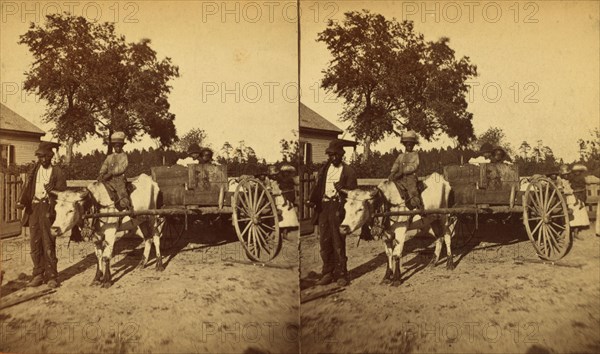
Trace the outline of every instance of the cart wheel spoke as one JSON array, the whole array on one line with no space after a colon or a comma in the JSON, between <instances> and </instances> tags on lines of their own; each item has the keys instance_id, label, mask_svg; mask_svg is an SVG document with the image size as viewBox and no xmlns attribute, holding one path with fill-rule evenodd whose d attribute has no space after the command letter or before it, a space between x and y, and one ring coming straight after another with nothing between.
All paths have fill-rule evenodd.
<instances>
[{"instance_id":1,"label":"cart wheel spoke","mask_svg":"<svg viewBox=\"0 0 600 354\"><path fill-rule=\"evenodd\" d=\"M268 253L266 254L270 254L270 253L267 240L266 240L265 236L259 226L256 226L255 229L257 236L257 237L259 244L260 247Z\"/></svg>"},{"instance_id":2,"label":"cart wheel spoke","mask_svg":"<svg viewBox=\"0 0 600 354\"><path fill-rule=\"evenodd\" d=\"M244 240L249 240L249 235L248 233L248 238L244 237L245 234L246 236L248 231L252 225L253 224L249 222L244 228L240 235Z\"/></svg>"},{"instance_id":3,"label":"cart wheel spoke","mask_svg":"<svg viewBox=\"0 0 600 354\"><path fill-rule=\"evenodd\" d=\"M259 215L268 207L271 205L268 202L262 206L258 211L256 214Z\"/></svg>"},{"instance_id":4,"label":"cart wheel spoke","mask_svg":"<svg viewBox=\"0 0 600 354\"><path fill-rule=\"evenodd\" d=\"M266 228L272 231L275 231L275 228L263 223L262 225L261 223L261 226Z\"/></svg>"},{"instance_id":5,"label":"cart wheel spoke","mask_svg":"<svg viewBox=\"0 0 600 354\"><path fill-rule=\"evenodd\" d=\"M240 208L240 207L236 205L236 209L237 208L244 211L247 215L250 209L248 206L248 205L244 198L240 198L239 200L243 207L244 208Z\"/></svg>"}]
</instances>

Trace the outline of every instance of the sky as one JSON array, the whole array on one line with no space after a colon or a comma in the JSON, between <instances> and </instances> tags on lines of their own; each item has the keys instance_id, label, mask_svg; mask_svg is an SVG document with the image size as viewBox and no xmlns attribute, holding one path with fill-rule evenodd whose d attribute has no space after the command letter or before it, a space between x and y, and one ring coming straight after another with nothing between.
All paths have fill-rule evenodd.
<instances>
[{"instance_id":1,"label":"sky","mask_svg":"<svg viewBox=\"0 0 600 354\"><path fill-rule=\"evenodd\" d=\"M515 151L524 139L534 146L540 140L553 149L555 155L569 162L578 158L578 138L590 138L589 130L600 127L600 51L599 1L574 2L570 1L519 2L511 1L481 2L404 1L360 1L326 2L302 1L301 6L301 72L300 79L302 102L343 129L347 128L347 123L337 120L343 109L343 101L319 88L319 84L331 57L324 43L316 41L317 34L325 29L327 20L342 20L345 12L365 9L399 20L413 20L416 31L424 34L426 40L434 41L443 36L450 38L450 45L456 52L457 57L468 56L477 67L479 76L471 80L468 110L474 114L473 124L477 135L492 127L502 128ZM398 138L389 138L375 146L374 150L387 151L399 145ZM439 140L422 144L423 148L451 146L451 140L442 136Z\"/></svg>"},{"instance_id":2,"label":"sky","mask_svg":"<svg viewBox=\"0 0 600 354\"><path fill-rule=\"evenodd\" d=\"M1 102L43 129L48 130L53 125L42 123L41 119L46 107L44 101L21 90L25 75L33 60L26 45L17 45L18 37L26 32L30 22L43 23L45 15L65 11L85 17L90 21L115 22L117 33L123 34L130 43L148 37L159 58L170 57L180 70L180 76L171 82L173 89L169 98L172 113L176 115L175 125L180 136L193 128L201 128L207 132L209 144L218 151L226 140L234 146L241 140L255 149L258 156L270 162L281 159L279 142L281 138L294 139L292 131L298 129L298 48L296 3L292 1L271 3L206 1L85 1L23 2L2 0L1 6L0 39L0 62ZM97 148L104 150L99 139L92 139L77 146L74 150L86 153ZM152 139L147 138L129 145L126 149L156 147ZM49 133L43 139L50 140Z\"/></svg>"}]
</instances>

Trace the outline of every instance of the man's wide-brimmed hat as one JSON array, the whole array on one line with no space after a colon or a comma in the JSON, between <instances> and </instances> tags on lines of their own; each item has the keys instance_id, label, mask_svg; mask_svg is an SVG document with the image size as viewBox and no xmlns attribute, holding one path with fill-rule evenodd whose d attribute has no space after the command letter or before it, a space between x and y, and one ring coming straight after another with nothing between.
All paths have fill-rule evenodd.
<instances>
[{"instance_id":1,"label":"man's wide-brimmed hat","mask_svg":"<svg viewBox=\"0 0 600 354\"><path fill-rule=\"evenodd\" d=\"M280 169L280 171L284 172L288 172L295 173L296 171L296 170L293 165L287 164L283 164Z\"/></svg>"},{"instance_id":2,"label":"man's wide-brimmed hat","mask_svg":"<svg viewBox=\"0 0 600 354\"><path fill-rule=\"evenodd\" d=\"M491 153L494 149L493 145L489 143L486 143L482 144L479 150L479 153L483 154L484 153Z\"/></svg>"},{"instance_id":3,"label":"man's wide-brimmed hat","mask_svg":"<svg viewBox=\"0 0 600 354\"><path fill-rule=\"evenodd\" d=\"M345 152L343 147L343 143L342 141L338 139L333 139L335 140L330 141L328 148L326 150L326 154L333 154L335 153L343 155Z\"/></svg>"},{"instance_id":4,"label":"man's wide-brimmed hat","mask_svg":"<svg viewBox=\"0 0 600 354\"><path fill-rule=\"evenodd\" d=\"M506 150L503 148L499 146L497 146L493 148L492 152L495 153L499 151L502 152L505 157L507 156Z\"/></svg>"},{"instance_id":5,"label":"man's wide-brimmed hat","mask_svg":"<svg viewBox=\"0 0 600 354\"><path fill-rule=\"evenodd\" d=\"M58 144L56 143L41 141L35 153L36 156L52 156L54 155L53 148L58 146Z\"/></svg>"},{"instance_id":6,"label":"man's wide-brimmed hat","mask_svg":"<svg viewBox=\"0 0 600 354\"><path fill-rule=\"evenodd\" d=\"M194 143L189 146L187 151L189 154L196 153L200 154L202 152L202 148L197 144Z\"/></svg>"},{"instance_id":7,"label":"man's wide-brimmed hat","mask_svg":"<svg viewBox=\"0 0 600 354\"><path fill-rule=\"evenodd\" d=\"M403 133L402 134L401 139L401 143L408 142L418 143L418 138L416 132L411 130L410 130Z\"/></svg>"},{"instance_id":8,"label":"man's wide-brimmed hat","mask_svg":"<svg viewBox=\"0 0 600 354\"><path fill-rule=\"evenodd\" d=\"M125 134L124 132L116 131L118 132L114 132L110 137L110 143L113 144L119 143L124 145L125 143Z\"/></svg>"},{"instance_id":9,"label":"man's wide-brimmed hat","mask_svg":"<svg viewBox=\"0 0 600 354\"><path fill-rule=\"evenodd\" d=\"M587 171L587 167L585 165L581 164L576 164L572 166L572 171L580 171L585 172Z\"/></svg>"}]
</instances>

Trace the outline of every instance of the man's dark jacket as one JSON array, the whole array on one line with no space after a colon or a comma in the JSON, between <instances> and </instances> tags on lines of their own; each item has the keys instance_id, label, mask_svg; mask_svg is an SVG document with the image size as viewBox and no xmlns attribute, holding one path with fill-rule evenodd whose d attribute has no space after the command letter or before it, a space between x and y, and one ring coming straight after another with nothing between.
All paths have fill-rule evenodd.
<instances>
[{"instance_id":1,"label":"man's dark jacket","mask_svg":"<svg viewBox=\"0 0 600 354\"><path fill-rule=\"evenodd\" d=\"M325 188L327 176L327 171L331 163L329 162L319 170L316 183L311 193L309 200L311 202L315 205L315 212L312 219L312 224L317 225L318 223L318 216L322 209L322 201L325 194ZM358 187L356 174L354 169L346 164L342 162L342 172L339 181L342 189L346 189L350 190L355 189ZM340 192L340 217L343 218L344 214L343 206L345 202L345 195Z\"/></svg>"},{"instance_id":2,"label":"man's dark jacket","mask_svg":"<svg viewBox=\"0 0 600 354\"><path fill-rule=\"evenodd\" d=\"M32 203L35 193L36 175L41 165L38 162L29 173L21 194L19 201L20 204L24 206L23 216L21 222L24 227L29 226L29 217L32 211ZM67 189L66 178L61 168L57 166L52 166L52 172L48 183L51 190L59 191L63 191ZM56 201L51 195L49 196L51 213L49 217L51 222L53 222L55 217L54 208Z\"/></svg>"}]
</instances>

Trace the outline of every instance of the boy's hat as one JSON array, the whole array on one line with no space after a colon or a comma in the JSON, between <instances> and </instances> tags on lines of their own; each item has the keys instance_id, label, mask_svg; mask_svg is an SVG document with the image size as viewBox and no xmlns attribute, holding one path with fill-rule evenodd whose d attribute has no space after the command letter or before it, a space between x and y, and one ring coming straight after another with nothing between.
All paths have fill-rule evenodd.
<instances>
[{"instance_id":1,"label":"boy's hat","mask_svg":"<svg viewBox=\"0 0 600 354\"><path fill-rule=\"evenodd\" d=\"M118 132L114 132L110 137L110 142L111 144L120 143L124 145L125 143L125 134L124 132L116 131Z\"/></svg>"},{"instance_id":2,"label":"boy's hat","mask_svg":"<svg viewBox=\"0 0 600 354\"><path fill-rule=\"evenodd\" d=\"M404 132L401 137L401 143L408 142L418 143L418 138L416 132L412 130L410 130L405 132Z\"/></svg>"}]
</instances>

